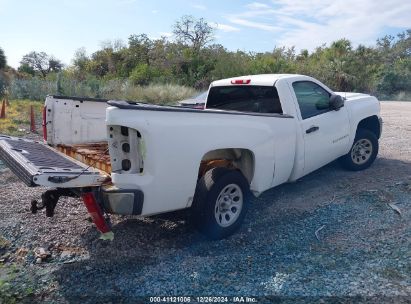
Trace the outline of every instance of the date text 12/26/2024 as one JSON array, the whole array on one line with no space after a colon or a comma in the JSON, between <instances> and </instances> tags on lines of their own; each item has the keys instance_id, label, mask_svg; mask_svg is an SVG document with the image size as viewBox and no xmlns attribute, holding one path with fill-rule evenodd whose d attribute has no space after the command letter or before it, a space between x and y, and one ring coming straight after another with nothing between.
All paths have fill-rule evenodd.
<instances>
[{"instance_id":1,"label":"date text 12/26/2024","mask_svg":"<svg viewBox=\"0 0 411 304\"><path fill-rule=\"evenodd\" d=\"M219 297L207 296L180 296L182 297L174 296L156 296L149 298L150 303L256 303L257 299L253 297L233 296L234 297L217 296Z\"/></svg>"}]
</instances>

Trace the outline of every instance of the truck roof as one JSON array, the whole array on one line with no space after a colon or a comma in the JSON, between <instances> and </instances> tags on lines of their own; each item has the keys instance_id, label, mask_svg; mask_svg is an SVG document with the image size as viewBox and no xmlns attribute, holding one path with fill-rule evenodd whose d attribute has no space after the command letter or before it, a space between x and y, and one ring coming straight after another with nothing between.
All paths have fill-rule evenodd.
<instances>
[{"instance_id":1,"label":"truck roof","mask_svg":"<svg viewBox=\"0 0 411 304\"><path fill-rule=\"evenodd\" d=\"M211 86L224 86L234 84L236 84L232 82L239 81L245 81L248 83L244 83L242 84L261 85L273 85L278 79L283 78L291 78L304 76L305 75L293 74L260 74L258 75L251 75L239 76L225 79L219 80L212 82Z\"/></svg>"}]
</instances>

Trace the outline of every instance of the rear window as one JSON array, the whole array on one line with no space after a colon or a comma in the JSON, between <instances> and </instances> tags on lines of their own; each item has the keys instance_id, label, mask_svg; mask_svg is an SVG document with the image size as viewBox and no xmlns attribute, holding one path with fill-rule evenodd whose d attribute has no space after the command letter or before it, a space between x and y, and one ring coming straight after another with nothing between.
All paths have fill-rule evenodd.
<instances>
[{"instance_id":1,"label":"rear window","mask_svg":"<svg viewBox=\"0 0 411 304\"><path fill-rule=\"evenodd\" d=\"M274 86L218 86L210 88L206 108L211 109L215 109L232 110L245 112L268 113L276 113L283 114L277 90Z\"/></svg>"}]
</instances>

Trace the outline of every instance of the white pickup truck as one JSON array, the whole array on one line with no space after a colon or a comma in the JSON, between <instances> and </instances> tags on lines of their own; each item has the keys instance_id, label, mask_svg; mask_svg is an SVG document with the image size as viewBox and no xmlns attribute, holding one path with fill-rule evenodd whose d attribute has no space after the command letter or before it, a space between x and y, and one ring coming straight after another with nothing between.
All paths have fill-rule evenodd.
<instances>
[{"instance_id":1,"label":"white pickup truck","mask_svg":"<svg viewBox=\"0 0 411 304\"><path fill-rule=\"evenodd\" d=\"M220 239L233 233L240 225L246 213L249 194L259 195L266 190L286 182L294 181L338 158L346 169L361 170L370 166L377 156L382 124L378 99L369 95L356 93L336 93L317 80L303 75L272 74L246 76L214 81L210 86L204 110L170 106L155 106L141 103L55 96L47 96L44 109L44 143L0 135L0 158L29 186L42 186L56 188L45 192L42 197L42 205L32 201L32 211L45 207L47 216L52 216L59 196L77 196L82 198L96 225L102 233L111 233L103 213L149 216L190 207L193 221L201 231L211 238Z\"/></svg>"}]
</instances>

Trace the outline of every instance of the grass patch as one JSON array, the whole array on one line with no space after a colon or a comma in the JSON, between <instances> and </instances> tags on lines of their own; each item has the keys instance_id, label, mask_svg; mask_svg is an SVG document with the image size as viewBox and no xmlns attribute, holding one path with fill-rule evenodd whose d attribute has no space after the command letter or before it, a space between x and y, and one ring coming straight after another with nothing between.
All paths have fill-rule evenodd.
<instances>
[{"instance_id":1,"label":"grass patch","mask_svg":"<svg viewBox=\"0 0 411 304\"><path fill-rule=\"evenodd\" d=\"M34 289L29 280L24 285L20 284L16 284L16 281L20 275L21 270L21 266L14 263L9 263L0 263L0 303L19 303L25 300L31 302L30 300L34 294ZM10 249L11 242L4 238L5 237L0 236L0 258L4 252Z\"/></svg>"},{"instance_id":2,"label":"grass patch","mask_svg":"<svg viewBox=\"0 0 411 304\"><path fill-rule=\"evenodd\" d=\"M10 242L1 236L0 237L0 250L6 249L8 246L9 248Z\"/></svg>"},{"instance_id":3,"label":"grass patch","mask_svg":"<svg viewBox=\"0 0 411 304\"><path fill-rule=\"evenodd\" d=\"M31 286L27 286L22 288L18 288L13 282L16 278L17 274L21 271L16 265L12 264L13 265L6 265L0 266L0 303L21 303L22 301L26 301L30 302L34 294L34 288Z\"/></svg>"},{"instance_id":4,"label":"grass patch","mask_svg":"<svg viewBox=\"0 0 411 304\"><path fill-rule=\"evenodd\" d=\"M190 87L172 84L153 84L146 86L134 86L127 82L115 81L110 81L101 89L98 96L93 96L96 94L82 94L82 91L76 92L77 91L70 92L78 94L68 94L66 95L100 97L108 99L140 101L155 104L176 104L178 101L192 97L198 94L196 90ZM14 136L21 136L30 130L30 106L33 105L35 110L35 118L38 126L41 120L42 115L43 101L35 101L19 99L10 100L10 106L6 106L6 119L0 119L0 134L4 134Z\"/></svg>"},{"instance_id":5,"label":"grass patch","mask_svg":"<svg viewBox=\"0 0 411 304\"><path fill-rule=\"evenodd\" d=\"M172 84L151 84L147 86L135 86L128 83L124 83L116 81L113 81L107 85L101 93L101 97L109 99L114 99L118 100L121 99L128 100L145 102L153 104L174 104L178 101L192 97L198 94L196 90L190 87Z\"/></svg>"},{"instance_id":6,"label":"grass patch","mask_svg":"<svg viewBox=\"0 0 411 304\"><path fill-rule=\"evenodd\" d=\"M12 135L13 136L21 136L26 132L30 130L30 106L33 105L35 113L35 118L38 123L41 119L43 102L34 101L26 100L10 100L10 106L6 107L6 119L0 119L0 134Z\"/></svg>"},{"instance_id":7,"label":"grass patch","mask_svg":"<svg viewBox=\"0 0 411 304\"><path fill-rule=\"evenodd\" d=\"M174 84L159 84L153 83L145 86L139 85L134 85L131 81L124 79L112 79L106 80L90 77L81 82L64 76L64 72L59 85L61 89L57 92L56 79L40 79L36 77L29 79L14 79L11 84L10 91L12 99L18 100L26 98L32 100L44 100L47 94L56 95L87 97L94 97L110 99L122 99L147 102L157 104L168 104L197 95L197 91L191 87Z\"/></svg>"}]
</instances>

